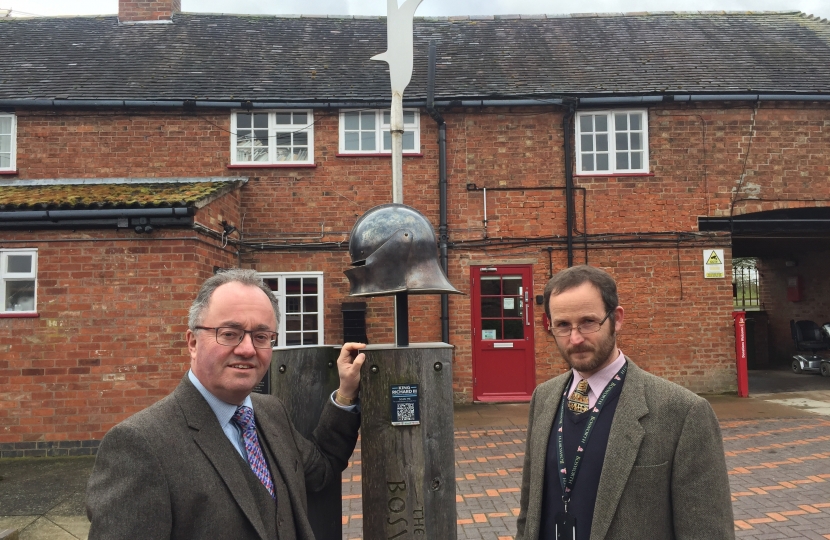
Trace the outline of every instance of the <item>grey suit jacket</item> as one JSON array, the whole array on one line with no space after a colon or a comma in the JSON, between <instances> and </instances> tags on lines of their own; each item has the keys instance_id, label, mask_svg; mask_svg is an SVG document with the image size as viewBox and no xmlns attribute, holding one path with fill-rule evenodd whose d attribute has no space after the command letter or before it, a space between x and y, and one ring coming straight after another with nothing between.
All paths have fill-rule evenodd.
<instances>
[{"instance_id":1,"label":"grey suit jacket","mask_svg":"<svg viewBox=\"0 0 830 540\"><path fill-rule=\"evenodd\" d=\"M629 367L613 420L599 484L591 531L591 540L628 540L637 538L718 540L735 538L730 491L720 429L713 411L706 400L675 384L641 370L629 360ZM538 540L541 516L546 510L541 506L548 441L559 402L570 374L568 372L538 386L531 401L516 540Z\"/></svg>"},{"instance_id":2,"label":"grey suit jacket","mask_svg":"<svg viewBox=\"0 0 830 540\"><path fill-rule=\"evenodd\" d=\"M87 488L87 515L91 522L89 539L273 539L277 532L265 530L253 495L240 467L241 458L223 432L210 406L186 376L172 394L114 427L102 440ZM252 394L259 432L273 451L276 464L290 500L277 500L278 505L291 505L296 530L279 530L279 540L315 540L307 516L306 489L318 491L339 476L346 466L356 443L361 415L341 410L329 402L310 440L305 439L293 428L283 404L275 397Z\"/></svg>"}]
</instances>

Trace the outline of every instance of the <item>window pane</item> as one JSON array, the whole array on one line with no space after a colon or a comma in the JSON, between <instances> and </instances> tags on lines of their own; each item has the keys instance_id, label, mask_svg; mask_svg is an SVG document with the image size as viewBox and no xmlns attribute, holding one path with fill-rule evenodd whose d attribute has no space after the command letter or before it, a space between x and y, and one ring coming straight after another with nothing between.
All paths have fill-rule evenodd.
<instances>
[{"instance_id":1,"label":"window pane","mask_svg":"<svg viewBox=\"0 0 830 540\"><path fill-rule=\"evenodd\" d=\"M593 116L589 115L584 115L580 117L580 128L581 132L584 132L588 133L593 131Z\"/></svg>"},{"instance_id":2,"label":"window pane","mask_svg":"<svg viewBox=\"0 0 830 540\"><path fill-rule=\"evenodd\" d=\"M388 111L384 111L382 117L382 123L385 125L389 125L391 122L391 113Z\"/></svg>"},{"instance_id":3,"label":"window pane","mask_svg":"<svg viewBox=\"0 0 830 540\"><path fill-rule=\"evenodd\" d=\"M403 114L403 119L405 124L414 124L415 122L415 112L413 111L404 111Z\"/></svg>"},{"instance_id":4,"label":"window pane","mask_svg":"<svg viewBox=\"0 0 830 540\"><path fill-rule=\"evenodd\" d=\"M504 320L504 339L514 339L516 340L524 338L523 329L522 319L513 319L511 320Z\"/></svg>"},{"instance_id":5,"label":"window pane","mask_svg":"<svg viewBox=\"0 0 830 540\"><path fill-rule=\"evenodd\" d=\"M348 112L344 114L344 126L346 130L359 130L359 112Z\"/></svg>"},{"instance_id":6,"label":"window pane","mask_svg":"<svg viewBox=\"0 0 830 540\"><path fill-rule=\"evenodd\" d=\"M0 152L7 153L7 154L11 152L11 137L7 135L0 135Z\"/></svg>"},{"instance_id":7,"label":"window pane","mask_svg":"<svg viewBox=\"0 0 830 540\"><path fill-rule=\"evenodd\" d=\"M623 152L617 152L616 155L617 164L616 162L617 169L621 170L625 170L629 169L628 160L628 154Z\"/></svg>"},{"instance_id":8,"label":"window pane","mask_svg":"<svg viewBox=\"0 0 830 540\"><path fill-rule=\"evenodd\" d=\"M581 147L582 151L594 151L593 142L593 137L590 133L586 135L581 135Z\"/></svg>"},{"instance_id":9,"label":"window pane","mask_svg":"<svg viewBox=\"0 0 830 540\"><path fill-rule=\"evenodd\" d=\"M6 116L4 117L0 117L0 134L11 134L12 121L11 117Z\"/></svg>"},{"instance_id":10,"label":"window pane","mask_svg":"<svg viewBox=\"0 0 830 540\"><path fill-rule=\"evenodd\" d=\"M605 132L608 130L607 119L606 115L594 115L596 128L595 131L600 132Z\"/></svg>"},{"instance_id":11,"label":"window pane","mask_svg":"<svg viewBox=\"0 0 830 540\"><path fill-rule=\"evenodd\" d=\"M263 128L268 129L268 114L257 113L253 115L254 127L262 129Z\"/></svg>"},{"instance_id":12,"label":"window pane","mask_svg":"<svg viewBox=\"0 0 830 540\"><path fill-rule=\"evenodd\" d=\"M279 146L291 146L291 133L277 133L276 138L276 144Z\"/></svg>"},{"instance_id":13,"label":"window pane","mask_svg":"<svg viewBox=\"0 0 830 540\"><path fill-rule=\"evenodd\" d=\"M608 152L608 134L596 134L596 146L597 146L596 150L599 152Z\"/></svg>"},{"instance_id":14,"label":"window pane","mask_svg":"<svg viewBox=\"0 0 830 540\"><path fill-rule=\"evenodd\" d=\"M291 153L290 148L281 147L277 149L277 161L283 162L284 161L291 161Z\"/></svg>"},{"instance_id":15,"label":"window pane","mask_svg":"<svg viewBox=\"0 0 830 540\"><path fill-rule=\"evenodd\" d=\"M304 278L302 283L303 289L302 291L304 295L317 294L318 290L318 285L317 278Z\"/></svg>"},{"instance_id":16,"label":"window pane","mask_svg":"<svg viewBox=\"0 0 830 540\"><path fill-rule=\"evenodd\" d=\"M609 171L609 161L608 154L597 154L596 159L596 170L601 171Z\"/></svg>"},{"instance_id":17,"label":"window pane","mask_svg":"<svg viewBox=\"0 0 830 540\"><path fill-rule=\"evenodd\" d=\"M286 278L285 282L286 284L286 291L285 291L287 295L299 295L301 291L301 278Z\"/></svg>"},{"instance_id":18,"label":"window pane","mask_svg":"<svg viewBox=\"0 0 830 540\"><path fill-rule=\"evenodd\" d=\"M295 148L293 153L293 157L295 161L308 161L308 148Z\"/></svg>"},{"instance_id":19,"label":"window pane","mask_svg":"<svg viewBox=\"0 0 830 540\"><path fill-rule=\"evenodd\" d=\"M359 134L356 132L345 132L344 150L353 150L355 151L360 150L359 139Z\"/></svg>"},{"instance_id":20,"label":"window pane","mask_svg":"<svg viewBox=\"0 0 830 540\"><path fill-rule=\"evenodd\" d=\"M383 150L391 150L391 135L389 131L385 131L382 133L383 143Z\"/></svg>"},{"instance_id":21,"label":"window pane","mask_svg":"<svg viewBox=\"0 0 830 540\"><path fill-rule=\"evenodd\" d=\"M286 332L286 346L294 346L301 345L301 334L298 332Z\"/></svg>"},{"instance_id":22,"label":"window pane","mask_svg":"<svg viewBox=\"0 0 830 540\"><path fill-rule=\"evenodd\" d=\"M415 150L415 141L414 132L410 131L405 131L403 134L403 150L411 150L409 151Z\"/></svg>"},{"instance_id":23,"label":"window pane","mask_svg":"<svg viewBox=\"0 0 830 540\"><path fill-rule=\"evenodd\" d=\"M631 169L643 169L642 160L642 152L631 152Z\"/></svg>"},{"instance_id":24,"label":"window pane","mask_svg":"<svg viewBox=\"0 0 830 540\"><path fill-rule=\"evenodd\" d=\"M501 324L501 319L488 319L486 320L482 320L482 331L491 330L495 330L495 339L502 339ZM481 335L485 335L484 331Z\"/></svg>"},{"instance_id":25,"label":"window pane","mask_svg":"<svg viewBox=\"0 0 830 540\"><path fill-rule=\"evenodd\" d=\"M582 171L594 171L594 156L591 154L582 154Z\"/></svg>"},{"instance_id":26,"label":"window pane","mask_svg":"<svg viewBox=\"0 0 830 540\"><path fill-rule=\"evenodd\" d=\"M28 273L32 272L32 265L33 259L32 255L13 255L9 254L7 258L7 272L12 273Z\"/></svg>"},{"instance_id":27,"label":"window pane","mask_svg":"<svg viewBox=\"0 0 830 540\"><path fill-rule=\"evenodd\" d=\"M291 125L292 121L292 113L276 113L276 123L279 125Z\"/></svg>"},{"instance_id":28,"label":"window pane","mask_svg":"<svg viewBox=\"0 0 830 540\"><path fill-rule=\"evenodd\" d=\"M301 315L286 315L285 325L286 331L301 331Z\"/></svg>"},{"instance_id":29,"label":"window pane","mask_svg":"<svg viewBox=\"0 0 830 540\"><path fill-rule=\"evenodd\" d=\"M627 133L617 133L615 137L616 143L616 150L628 150L628 138Z\"/></svg>"},{"instance_id":30,"label":"window pane","mask_svg":"<svg viewBox=\"0 0 830 540\"><path fill-rule=\"evenodd\" d=\"M286 309L286 313L300 313L300 297L293 296L295 297L286 297L286 303L285 301Z\"/></svg>"},{"instance_id":31,"label":"window pane","mask_svg":"<svg viewBox=\"0 0 830 540\"><path fill-rule=\"evenodd\" d=\"M501 298L497 297L487 297L481 299L481 317L501 317Z\"/></svg>"},{"instance_id":32,"label":"window pane","mask_svg":"<svg viewBox=\"0 0 830 540\"><path fill-rule=\"evenodd\" d=\"M294 123L295 124L297 124L302 125L307 123L308 114L303 112L304 113L294 113L293 117Z\"/></svg>"},{"instance_id":33,"label":"window pane","mask_svg":"<svg viewBox=\"0 0 830 540\"><path fill-rule=\"evenodd\" d=\"M6 281L6 288L5 311L34 311L34 281Z\"/></svg>"},{"instance_id":34,"label":"window pane","mask_svg":"<svg viewBox=\"0 0 830 540\"><path fill-rule=\"evenodd\" d=\"M367 130L368 129L375 130L375 112L361 112L361 129Z\"/></svg>"},{"instance_id":35,"label":"window pane","mask_svg":"<svg viewBox=\"0 0 830 540\"><path fill-rule=\"evenodd\" d=\"M639 133L630 133L631 149L633 150L642 150L642 135Z\"/></svg>"},{"instance_id":36,"label":"window pane","mask_svg":"<svg viewBox=\"0 0 830 540\"><path fill-rule=\"evenodd\" d=\"M361 132L361 150L375 150L375 132Z\"/></svg>"},{"instance_id":37,"label":"window pane","mask_svg":"<svg viewBox=\"0 0 830 540\"><path fill-rule=\"evenodd\" d=\"M303 311L306 313L313 313L317 312L318 308L317 297L315 296L307 296L303 298Z\"/></svg>"},{"instance_id":38,"label":"window pane","mask_svg":"<svg viewBox=\"0 0 830 540\"><path fill-rule=\"evenodd\" d=\"M316 314L311 315L304 315L302 320L303 322L303 330L317 330L318 326L318 319Z\"/></svg>"},{"instance_id":39,"label":"window pane","mask_svg":"<svg viewBox=\"0 0 830 540\"><path fill-rule=\"evenodd\" d=\"M615 129L618 131L626 131L628 128L628 114L615 114Z\"/></svg>"},{"instance_id":40,"label":"window pane","mask_svg":"<svg viewBox=\"0 0 830 540\"><path fill-rule=\"evenodd\" d=\"M237 161L243 162L247 162L252 161L252 154L250 149L239 148L237 151Z\"/></svg>"},{"instance_id":41,"label":"window pane","mask_svg":"<svg viewBox=\"0 0 830 540\"><path fill-rule=\"evenodd\" d=\"M237 114L237 128L246 129L251 128L251 114Z\"/></svg>"},{"instance_id":42,"label":"window pane","mask_svg":"<svg viewBox=\"0 0 830 540\"><path fill-rule=\"evenodd\" d=\"M483 295L501 295L501 279L497 277L482 277L480 285L480 293Z\"/></svg>"},{"instance_id":43,"label":"window pane","mask_svg":"<svg viewBox=\"0 0 830 540\"><path fill-rule=\"evenodd\" d=\"M303 345L314 345L318 344L318 332L303 332Z\"/></svg>"},{"instance_id":44,"label":"window pane","mask_svg":"<svg viewBox=\"0 0 830 540\"><path fill-rule=\"evenodd\" d=\"M293 142L295 145L306 146L308 145L308 132L299 132L293 134Z\"/></svg>"},{"instance_id":45,"label":"window pane","mask_svg":"<svg viewBox=\"0 0 830 540\"><path fill-rule=\"evenodd\" d=\"M630 114L630 130L641 130L642 128L641 122L642 122L642 113Z\"/></svg>"},{"instance_id":46,"label":"window pane","mask_svg":"<svg viewBox=\"0 0 830 540\"><path fill-rule=\"evenodd\" d=\"M272 291L274 291L278 292L279 290L279 280L276 278L266 278L265 277L264 282Z\"/></svg>"}]
</instances>

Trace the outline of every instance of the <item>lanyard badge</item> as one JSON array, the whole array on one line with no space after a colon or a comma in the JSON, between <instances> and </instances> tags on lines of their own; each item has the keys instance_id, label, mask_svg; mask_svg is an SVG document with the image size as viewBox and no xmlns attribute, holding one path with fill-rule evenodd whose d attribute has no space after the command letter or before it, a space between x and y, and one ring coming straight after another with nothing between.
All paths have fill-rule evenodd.
<instances>
[{"instance_id":1,"label":"lanyard badge","mask_svg":"<svg viewBox=\"0 0 830 540\"><path fill-rule=\"evenodd\" d=\"M565 513L560 512L555 516L556 540L576 540L576 521L573 515L569 514L568 507L584 450L597 419L611 391L617 386L623 383L627 369L627 361L608 384L590 411L590 415L579 443L569 475L565 460L564 443L563 438L565 407L567 399L567 393L573 381L573 375L566 385L560 404L559 417L557 428L557 437L558 473L562 490L562 497Z\"/></svg>"}]
</instances>

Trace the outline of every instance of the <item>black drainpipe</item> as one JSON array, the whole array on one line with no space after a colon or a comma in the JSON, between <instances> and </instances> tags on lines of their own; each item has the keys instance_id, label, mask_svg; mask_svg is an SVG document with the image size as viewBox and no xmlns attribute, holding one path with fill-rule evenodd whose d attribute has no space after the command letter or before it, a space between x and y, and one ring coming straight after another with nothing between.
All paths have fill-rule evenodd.
<instances>
[{"instance_id":1,"label":"black drainpipe","mask_svg":"<svg viewBox=\"0 0 830 540\"><path fill-rule=\"evenodd\" d=\"M567 107L567 111L563 118L563 138L565 176L566 186L566 210L567 232L567 247L568 267L573 267L573 233L575 216L574 199L574 186L571 159L572 147L571 149L570 127L571 121L574 117L577 104L577 100L569 101L563 102Z\"/></svg>"},{"instance_id":2,"label":"black drainpipe","mask_svg":"<svg viewBox=\"0 0 830 540\"><path fill-rule=\"evenodd\" d=\"M426 108L428 113L438 126L439 164L439 239L440 263L444 273L448 275L448 235L447 212L447 169L446 124L443 118L434 106L434 93L436 54L435 40L431 40L429 51L428 90ZM449 315L448 294L441 294L441 329L442 341L449 344Z\"/></svg>"}]
</instances>

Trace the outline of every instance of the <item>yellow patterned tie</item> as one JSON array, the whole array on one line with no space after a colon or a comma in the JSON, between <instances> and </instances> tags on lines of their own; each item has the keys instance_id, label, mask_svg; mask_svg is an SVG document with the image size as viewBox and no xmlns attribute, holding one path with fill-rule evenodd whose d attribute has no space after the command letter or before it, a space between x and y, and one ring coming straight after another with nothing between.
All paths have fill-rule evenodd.
<instances>
[{"instance_id":1,"label":"yellow patterned tie","mask_svg":"<svg viewBox=\"0 0 830 540\"><path fill-rule=\"evenodd\" d=\"M590 389L587 380L583 379L578 382L576 387L568 399L568 409L577 413L585 413L589 408L589 401L588 394Z\"/></svg>"}]
</instances>

